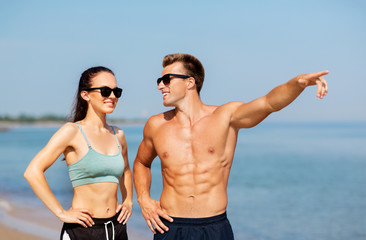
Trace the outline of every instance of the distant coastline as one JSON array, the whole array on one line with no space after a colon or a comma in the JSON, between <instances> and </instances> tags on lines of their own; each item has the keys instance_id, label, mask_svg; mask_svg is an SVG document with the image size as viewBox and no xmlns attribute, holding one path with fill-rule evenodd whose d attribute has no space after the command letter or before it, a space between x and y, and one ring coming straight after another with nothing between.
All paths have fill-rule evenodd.
<instances>
[{"instance_id":1,"label":"distant coastline","mask_svg":"<svg viewBox=\"0 0 366 240\"><path fill-rule=\"evenodd\" d=\"M25 126L46 127L57 127L69 121L67 117L54 115L50 114L40 116L36 116L26 115L23 114L18 116L0 115L0 132L5 132L10 130L15 127ZM122 125L134 125L138 126L140 125L144 125L146 121L145 119L121 119L111 118L106 121L111 124Z\"/></svg>"},{"instance_id":2,"label":"distant coastline","mask_svg":"<svg viewBox=\"0 0 366 240\"><path fill-rule=\"evenodd\" d=\"M0 115L0 133L8 131L13 128L26 126L27 127L59 127L69 121L67 117L58 115L48 114L40 116L35 116L22 114L17 116L4 115ZM354 121L336 121L338 120L330 121L272 121L268 120L263 123L259 124L262 126L268 126L275 125L278 127L286 127L297 126L301 125L305 127L306 126L312 126L317 125L323 127L327 127L341 124L350 126L359 125L366 126L366 120ZM142 126L146 123L147 119L130 119L108 118L107 121L109 124L125 126Z\"/></svg>"}]
</instances>

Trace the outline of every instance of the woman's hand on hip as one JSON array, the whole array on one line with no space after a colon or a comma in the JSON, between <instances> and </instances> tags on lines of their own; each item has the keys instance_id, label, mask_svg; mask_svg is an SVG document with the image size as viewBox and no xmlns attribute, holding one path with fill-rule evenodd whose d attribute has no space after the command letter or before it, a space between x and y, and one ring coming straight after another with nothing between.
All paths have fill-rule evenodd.
<instances>
[{"instance_id":1,"label":"woman's hand on hip","mask_svg":"<svg viewBox=\"0 0 366 240\"><path fill-rule=\"evenodd\" d=\"M90 227L94 226L94 222L92 218L92 214L89 210L85 209L79 209L81 208L73 209L72 208L70 209L65 211L57 217L63 222L68 223L76 223L81 225L86 228L89 226Z\"/></svg>"},{"instance_id":2,"label":"woman's hand on hip","mask_svg":"<svg viewBox=\"0 0 366 240\"><path fill-rule=\"evenodd\" d=\"M122 221L124 225L126 224L132 213L132 207L133 203L132 202L128 203L124 202L123 204L119 205L118 206L116 210L117 214L119 211L120 213L117 219L119 223L122 223Z\"/></svg>"}]
</instances>

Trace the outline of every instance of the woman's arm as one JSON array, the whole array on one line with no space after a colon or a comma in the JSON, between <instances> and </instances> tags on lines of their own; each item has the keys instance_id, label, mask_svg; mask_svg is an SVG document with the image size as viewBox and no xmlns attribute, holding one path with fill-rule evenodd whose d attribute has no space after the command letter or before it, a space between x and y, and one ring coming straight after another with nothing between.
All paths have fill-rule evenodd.
<instances>
[{"instance_id":1,"label":"woman's arm","mask_svg":"<svg viewBox=\"0 0 366 240\"><path fill-rule=\"evenodd\" d=\"M91 218L91 213L86 209L76 209L65 211L52 192L46 179L44 173L70 145L70 143L76 134L77 128L71 123L67 123L58 130L51 138L47 144L32 160L25 171L24 176L32 188L35 193L51 212L64 222L72 222L81 224L85 227L92 226L93 222Z\"/></svg>"},{"instance_id":2,"label":"woman's arm","mask_svg":"<svg viewBox=\"0 0 366 240\"><path fill-rule=\"evenodd\" d=\"M129 164L128 157L127 142L123 131L117 128L117 136L120 143L123 158L124 162L124 171L119 181L122 198L122 204L117 207L117 212L121 211L120 215L119 215L117 220L121 223L126 224L132 213L133 199L133 187L131 170Z\"/></svg>"}]
</instances>

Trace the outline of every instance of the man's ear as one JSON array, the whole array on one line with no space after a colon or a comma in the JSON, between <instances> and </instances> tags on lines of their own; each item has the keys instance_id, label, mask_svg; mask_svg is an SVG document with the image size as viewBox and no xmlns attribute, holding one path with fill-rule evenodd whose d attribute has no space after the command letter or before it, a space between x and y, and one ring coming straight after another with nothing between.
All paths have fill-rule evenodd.
<instances>
[{"instance_id":1,"label":"man's ear","mask_svg":"<svg viewBox=\"0 0 366 240\"><path fill-rule=\"evenodd\" d=\"M196 84L195 83L195 79L192 77L188 77L190 78L186 79L188 88L190 89L194 89Z\"/></svg>"}]
</instances>

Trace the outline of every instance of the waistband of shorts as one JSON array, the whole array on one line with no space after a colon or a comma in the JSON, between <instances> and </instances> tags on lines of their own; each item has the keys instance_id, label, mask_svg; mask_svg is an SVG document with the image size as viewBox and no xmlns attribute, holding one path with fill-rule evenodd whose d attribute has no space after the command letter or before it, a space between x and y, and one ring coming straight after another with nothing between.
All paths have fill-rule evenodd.
<instances>
[{"instance_id":1,"label":"waistband of shorts","mask_svg":"<svg viewBox=\"0 0 366 240\"><path fill-rule=\"evenodd\" d=\"M107 218L92 218L95 224L93 225L96 226L103 226L104 228L105 223L109 222L110 221L114 223L118 223L117 219L120 213L119 211L118 213L116 213L113 217Z\"/></svg>"},{"instance_id":2,"label":"waistband of shorts","mask_svg":"<svg viewBox=\"0 0 366 240\"><path fill-rule=\"evenodd\" d=\"M214 216L210 217L200 218L186 218L172 217L174 221L170 224L179 224L192 225L196 225L201 224L199 225L206 224L210 224L222 221L227 220L227 214L225 211L224 213Z\"/></svg>"}]
</instances>

